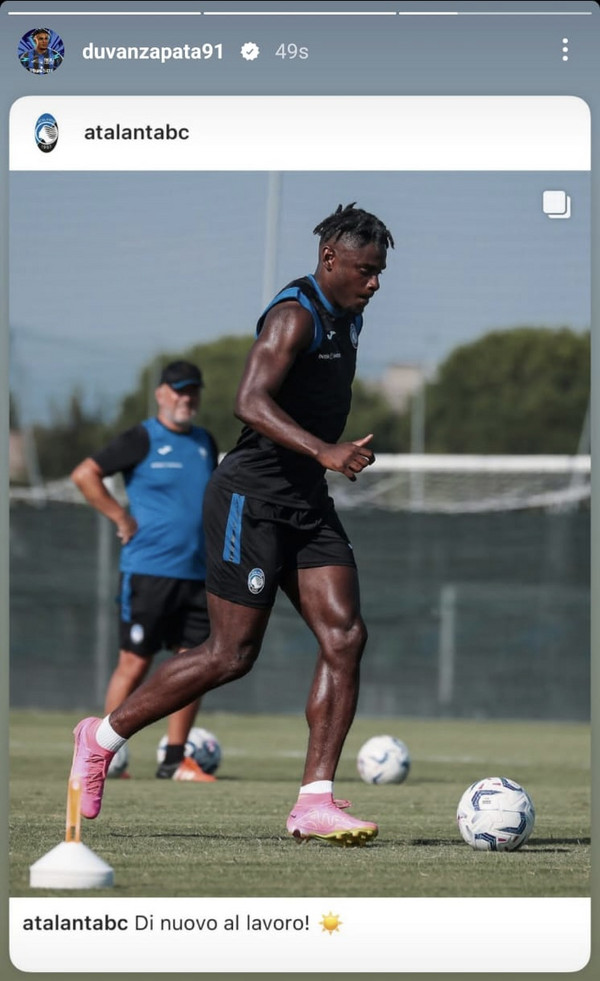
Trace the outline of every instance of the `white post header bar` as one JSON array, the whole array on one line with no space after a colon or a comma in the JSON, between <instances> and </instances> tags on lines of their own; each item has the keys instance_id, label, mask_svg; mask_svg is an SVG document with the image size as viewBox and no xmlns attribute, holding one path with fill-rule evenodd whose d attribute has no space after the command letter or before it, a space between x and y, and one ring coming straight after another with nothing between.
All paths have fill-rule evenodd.
<instances>
[{"instance_id":1,"label":"white post header bar","mask_svg":"<svg viewBox=\"0 0 600 981\"><path fill-rule=\"evenodd\" d=\"M46 95L22 97L12 105L10 120L10 169L17 171L163 171L363 171L367 170L449 171L583 171L591 169L591 114L585 101L575 97L528 97L278 96L76 97ZM39 149L35 130L41 117L54 116L58 138L51 152Z\"/></svg>"}]
</instances>

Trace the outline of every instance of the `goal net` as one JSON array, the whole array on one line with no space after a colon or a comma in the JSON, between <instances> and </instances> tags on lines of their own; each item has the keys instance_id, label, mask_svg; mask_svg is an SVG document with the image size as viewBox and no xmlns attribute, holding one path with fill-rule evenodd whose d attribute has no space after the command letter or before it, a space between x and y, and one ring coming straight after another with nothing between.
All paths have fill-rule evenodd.
<instances>
[{"instance_id":1,"label":"goal net","mask_svg":"<svg viewBox=\"0 0 600 981\"><path fill-rule=\"evenodd\" d=\"M368 716L435 716L585 720L589 719L590 609L590 457L380 456L354 483L332 472L327 477L360 568L361 601L371 636L361 684L361 712ZM118 542L113 524L88 506L68 478L36 487L12 488L10 532L11 590L11 699L14 706L72 710L75 704L101 709L119 643L113 598L118 580ZM284 596L275 605L261 660L266 685L226 686L210 694L210 710L302 712L306 672L312 670L313 638ZM124 501L122 485L113 490Z\"/></svg>"},{"instance_id":2,"label":"goal net","mask_svg":"<svg viewBox=\"0 0 600 981\"><path fill-rule=\"evenodd\" d=\"M339 474L328 474L328 481L337 505L343 509L361 507L381 508L385 510L442 513L470 513L537 508L569 510L589 501L591 493L591 463L589 455L567 456L506 456L409 454L387 455L383 454L352 483Z\"/></svg>"}]
</instances>

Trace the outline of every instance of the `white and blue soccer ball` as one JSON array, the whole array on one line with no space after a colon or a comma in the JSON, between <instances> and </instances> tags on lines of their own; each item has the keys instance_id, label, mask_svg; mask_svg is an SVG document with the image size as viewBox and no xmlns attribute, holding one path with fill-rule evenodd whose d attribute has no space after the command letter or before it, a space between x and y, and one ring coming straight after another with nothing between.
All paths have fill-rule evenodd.
<instances>
[{"instance_id":1,"label":"white and blue soccer ball","mask_svg":"<svg viewBox=\"0 0 600 981\"><path fill-rule=\"evenodd\" d=\"M477 850L492 851L511 851L517 849L527 841L533 829L535 820L535 809L531 798L525 789L514 781L505 777L487 777L472 784L466 789L460 800L457 810L457 822L460 833L465 842Z\"/></svg>"},{"instance_id":2,"label":"white and blue soccer ball","mask_svg":"<svg viewBox=\"0 0 600 981\"><path fill-rule=\"evenodd\" d=\"M127 769L129 764L129 756L128 745L126 741L122 746L115 754L110 762L107 774L108 778L120 778Z\"/></svg>"},{"instance_id":3,"label":"white and blue soccer ball","mask_svg":"<svg viewBox=\"0 0 600 981\"><path fill-rule=\"evenodd\" d=\"M216 736L208 730L198 727L193 727L189 732L184 751L186 757L193 757L204 772L211 775L216 771L220 764L222 756L221 746ZM162 763L165 757L168 738L165 734L159 742L157 749L157 762Z\"/></svg>"},{"instance_id":4,"label":"white and blue soccer ball","mask_svg":"<svg viewBox=\"0 0 600 981\"><path fill-rule=\"evenodd\" d=\"M365 742L359 751L357 759L357 765L358 771L364 782L371 784L400 784L405 780L409 772L411 763L409 751L405 743L395 737L389 735L375 736Z\"/></svg>"}]
</instances>

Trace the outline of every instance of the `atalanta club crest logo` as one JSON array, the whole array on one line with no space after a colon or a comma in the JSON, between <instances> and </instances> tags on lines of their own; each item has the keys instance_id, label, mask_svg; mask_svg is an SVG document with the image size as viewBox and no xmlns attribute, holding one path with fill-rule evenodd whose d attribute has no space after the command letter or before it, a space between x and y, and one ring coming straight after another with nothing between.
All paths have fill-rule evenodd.
<instances>
[{"instance_id":1,"label":"atalanta club crest logo","mask_svg":"<svg viewBox=\"0 0 600 981\"><path fill-rule=\"evenodd\" d=\"M140 644L144 639L144 629L142 625L136 623L131 626L130 633L130 638L133 644Z\"/></svg>"},{"instance_id":2,"label":"atalanta club crest logo","mask_svg":"<svg viewBox=\"0 0 600 981\"><path fill-rule=\"evenodd\" d=\"M248 575L248 588L250 592L256 595L262 591L265 585L265 575L262 569L258 568L254 568Z\"/></svg>"},{"instance_id":3,"label":"atalanta club crest logo","mask_svg":"<svg viewBox=\"0 0 600 981\"><path fill-rule=\"evenodd\" d=\"M350 339L352 344L355 349L358 347L358 332L356 327L354 323L350 326Z\"/></svg>"},{"instance_id":4,"label":"atalanta club crest logo","mask_svg":"<svg viewBox=\"0 0 600 981\"><path fill-rule=\"evenodd\" d=\"M43 152L47 153L52 151L55 147L58 141L58 126L55 118L50 113L46 113L39 117L35 125L35 138L38 148Z\"/></svg>"}]
</instances>

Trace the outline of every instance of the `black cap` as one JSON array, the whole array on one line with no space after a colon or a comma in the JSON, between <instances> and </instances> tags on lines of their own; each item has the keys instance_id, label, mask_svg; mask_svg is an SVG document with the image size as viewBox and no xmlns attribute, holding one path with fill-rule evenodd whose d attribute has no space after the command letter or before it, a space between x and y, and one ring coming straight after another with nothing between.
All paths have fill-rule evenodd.
<instances>
[{"instance_id":1,"label":"black cap","mask_svg":"<svg viewBox=\"0 0 600 981\"><path fill-rule=\"evenodd\" d=\"M177 391L192 385L199 387L203 387L202 375L199 369L194 365L189 362L181 360L173 362L164 367L161 374L159 384L167 384L173 389Z\"/></svg>"}]
</instances>

